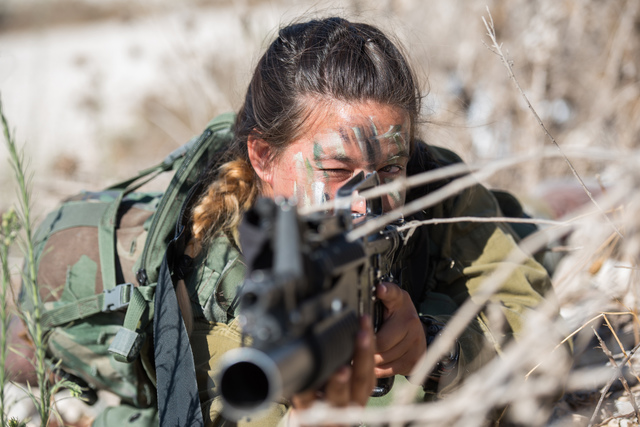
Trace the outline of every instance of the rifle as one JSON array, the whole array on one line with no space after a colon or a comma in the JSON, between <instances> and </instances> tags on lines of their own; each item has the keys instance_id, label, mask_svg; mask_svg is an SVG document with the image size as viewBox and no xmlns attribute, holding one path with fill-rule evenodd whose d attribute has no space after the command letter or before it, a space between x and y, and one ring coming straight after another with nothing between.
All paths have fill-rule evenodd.
<instances>
[{"instance_id":1,"label":"rifle","mask_svg":"<svg viewBox=\"0 0 640 427\"><path fill-rule=\"evenodd\" d=\"M239 322L244 334L251 338L252 346L238 348L225 353L220 362L217 380L225 417L236 420L267 408L273 402L283 398L287 399L300 391L321 387L339 367L349 363L353 355L355 338L359 328L359 317L366 314L372 318L375 332L382 323L383 304L375 298L376 286L383 281L392 281L400 275L406 255L411 251L407 233L397 230L403 219L388 225L382 230L352 241L348 240L348 233L368 220L383 213L381 197L368 200L365 215L354 222L351 212L351 197L353 193L379 185L379 176L374 172L366 176L361 172L338 190L334 214L316 213L302 217L297 212L295 205L285 200L260 199L246 215L240 230L241 242L249 269L239 294ZM390 391L394 377L380 380L371 395L380 396Z\"/></svg>"}]
</instances>

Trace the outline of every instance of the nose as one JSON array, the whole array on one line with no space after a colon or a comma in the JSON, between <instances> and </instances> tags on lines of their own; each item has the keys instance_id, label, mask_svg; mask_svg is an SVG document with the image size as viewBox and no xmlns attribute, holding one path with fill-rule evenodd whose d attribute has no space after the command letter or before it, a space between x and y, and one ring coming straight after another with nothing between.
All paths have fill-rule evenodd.
<instances>
[{"instance_id":1,"label":"nose","mask_svg":"<svg viewBox=\"0 0 640 427\"><path fill-rule=\"evenodd\" d=\"M353 199L351 206L351 209L352 213L363 214L363 216L366 212L366 199L360 195L356 195Z\"/></svg>"}]
</instances>

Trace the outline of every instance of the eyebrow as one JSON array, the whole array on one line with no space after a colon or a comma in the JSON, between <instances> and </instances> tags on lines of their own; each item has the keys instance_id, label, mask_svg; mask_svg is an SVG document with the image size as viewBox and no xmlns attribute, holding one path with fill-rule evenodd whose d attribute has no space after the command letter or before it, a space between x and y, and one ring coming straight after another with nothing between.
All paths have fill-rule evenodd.
<instances>
[{"instance_id":1,"label":"eyebrow","mask_svg":"<svg viewBox=\"0 0 640 427\"><path fill-rule=\"evenodd\" d=\"M386 159L388 160L392 160L398 158L410 158L410 156L409 151L405 150L402 150L392 156L390 156Z\"/></svg>"},{"instance_id":2,"label":"eyebrow","mask_svg":"<svg viewBox=\"0 0 640 427\"><path fill-rule=\"evenodd\" d=\"M396 160L403 159L408 159L410 158L409 153L410 152L406 151L403 150L393 155L389 156L380 163L389 163ZM372 169L376 166L374 163L370 163L368 166Z\"/></svg>"},{"instance_id":3,"label":"eyebrow","mask_svg":"<svg viewBox=\"0 0 640 427\"><path fill-rule=\"evenodd\" d=\"M317 157L313 156L315 161L325 161L330 160L339 161L345 163L354 163L353 159L345 154L341 153L321 153ZM403 158L410 158L409 151L403 150L386 158L385 161L389 161L398 159Z\"/></svg>"},{"instance_id":4,"label":"eyebrow","mask_svg":"<svg viewBox=\"0 0 640 427\"><path fill-rule=\"evenodd\" d=\"M342 162L347 163L353 163L353 159L349 156L343 153L323 153L316 156L314 156L314 160L317 161L322 161L333 160Z\"/></svg>"}]
</instances>

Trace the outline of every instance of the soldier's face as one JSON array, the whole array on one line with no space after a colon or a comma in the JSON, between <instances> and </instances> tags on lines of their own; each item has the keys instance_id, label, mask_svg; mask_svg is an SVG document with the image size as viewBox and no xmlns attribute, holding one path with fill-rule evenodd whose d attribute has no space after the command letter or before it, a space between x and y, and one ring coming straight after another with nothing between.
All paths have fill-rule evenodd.
<instances>
[{"instance_id":1,"label":"soldier's face","mask_svg":"<svg viewBox=\"0 0 640 427\"><path fill-rule=\"evenodd\" d=\"M262 178L266 183L265 196L295 197L302 206L316 205L334 198L338 189L356 174L362 171L366 174L377 171L383 183L405 176L410 147L409 136L410 122L408 114L398 108L373 102L350 104L336 101L328 104L324 103L313 109L306 129L301 137L289 144L284 151L274 160ZM405 191L396 191L383 196L383 207L386 212L404 204ZM352 205L352 212L364 213L366 203L361 198Z\"/></svg>"}]
</instances>

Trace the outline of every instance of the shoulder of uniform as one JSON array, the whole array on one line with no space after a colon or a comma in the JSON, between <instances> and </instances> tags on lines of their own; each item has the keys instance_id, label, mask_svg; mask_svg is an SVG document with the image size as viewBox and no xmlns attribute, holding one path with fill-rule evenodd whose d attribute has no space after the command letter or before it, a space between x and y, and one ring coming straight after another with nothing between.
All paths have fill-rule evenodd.
<instances>
[{"instance_id":1,"label":"shoulder of uniform","mask_svg":"<svg viewBox=\"0 0 640 427\"><path fill-rule=\"evenodd\" d=\"M463 162L460 156L451 150L440 146L431 145L431 144L422 143L427 153L437 162L443 166Z\"/></svg>"}]
</instances>

